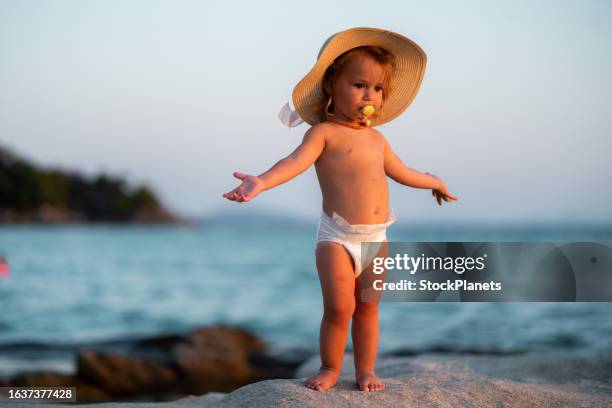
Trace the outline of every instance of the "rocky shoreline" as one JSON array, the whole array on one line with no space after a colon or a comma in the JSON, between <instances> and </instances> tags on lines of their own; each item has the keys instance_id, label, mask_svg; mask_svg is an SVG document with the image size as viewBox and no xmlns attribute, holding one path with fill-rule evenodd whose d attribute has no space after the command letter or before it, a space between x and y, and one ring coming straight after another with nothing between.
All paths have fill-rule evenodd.
<instances>
[{"instance_id":1,"label":"rocky shoreline","mask_svg":"<svg viewBox=\"0 0 612 408\"><path fill-rule=\"evenodd\" d=\"M210 392L230 392L247 384L272 378L292 378L296 369L307 356L288 353L277 355L261 340L245 330L221 326L214 326L197 329L185 335L173 335L136 339L128 339L88 345L64 346L63 354L73 354L76 362L76 372L72 374L49 371L27 372L0 379L0 387L24 387L75 386L78 390L78 402L87 403L117 401L170 401L189 395L198 395ZM20 345L0 347L0 353L16 353Z\"/></svg>"},{"instance_id":2,"label":"rocky shoreline","mask_svg":"<svg viewBox=\"0 0 612 408\"><path fill-rule=\"evenodd\" d=\"M276 354L261 340L246 330L221 326L197 329L185 335L172 335L138 339L121 340L79 347L74 350L76 358L76 372L72 374L45 372L24 373L0 380L0 386L24 387L77 386L77 403L109 402L104 407L154 407L165 406L188 407L267 407L271 406L302 407L324 406L405 407L419 406L434 407L480 406L561 407L597 407L612 406L612 356L583 357L558 354L450 352L443 351L422 353L400 351L395 355L384 355L379 358L376 370L388 387L383 393L366 393L358 391L354 383L353 361L350 353L345 357L342 377L337 386L323 394L303 387L304 378L317 371L319 358L304 352ZM11 406L34 407L29 402Z\"/></svg>"}]
</instances>

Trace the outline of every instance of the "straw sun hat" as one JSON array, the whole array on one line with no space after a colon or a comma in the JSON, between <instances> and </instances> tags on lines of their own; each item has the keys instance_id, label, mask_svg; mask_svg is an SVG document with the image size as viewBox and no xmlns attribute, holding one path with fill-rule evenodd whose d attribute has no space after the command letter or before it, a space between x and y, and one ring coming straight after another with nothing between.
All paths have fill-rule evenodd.
<instances>
[{"instance_id":1,"label":"straw sun hat","mask_svg":"<svg viewBox=\"0 0 612 408\"><path fill-rule=\"evenodd\" d=\"M384 101L384 108L376 118L372 118L372 126L380 125L390 121L402 113L412 102L417 94L423 79L426 65L426 54L418 45L411 40L395 32L372 28L352 28L333 35L323 44L314 67L310 71L296 86L293 91L292 98L296 111L304 121L312 125L320 122L319 113L311 108L324 97L322 82L325 71L334 61L338 57L347 51L360 46L380 46L395 56L395 68L390 83L391 90Z\"/></svg>"}]
</instances>

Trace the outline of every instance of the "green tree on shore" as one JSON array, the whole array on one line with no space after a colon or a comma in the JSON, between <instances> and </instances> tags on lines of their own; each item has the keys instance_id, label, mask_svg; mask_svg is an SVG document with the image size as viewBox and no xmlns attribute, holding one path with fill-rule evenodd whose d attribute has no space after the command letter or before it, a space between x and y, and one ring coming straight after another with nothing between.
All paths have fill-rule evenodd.
<instances>
[{"instance_id":1,"label":"green tree on shore","mask_svg":"<svg viewBox=\"0 0 612 408\"><path fill-rule=\"evenodd\" d=\"M102 173L90 180L78 174L55 169L41 169L19 157L7 149L0 146L0 209L22 212L34 211L44 205L63 210L67 210L79 214L86 221L131 221L142 211L157 211L161 209L161 205L152 191L146 186L129 187L125 180Z\"/></svg>"}]
</instances>

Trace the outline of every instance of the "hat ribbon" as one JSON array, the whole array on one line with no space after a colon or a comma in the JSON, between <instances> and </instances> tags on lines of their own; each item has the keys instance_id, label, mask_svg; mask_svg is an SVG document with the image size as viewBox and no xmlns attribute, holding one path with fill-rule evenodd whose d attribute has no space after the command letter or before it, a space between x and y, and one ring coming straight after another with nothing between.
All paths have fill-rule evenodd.
<instances>
[{"instance_id":1,"label":"hat ribbon","mask_svg":"<svg viewBox=\"0 0 612 408\"><path fill-rule=\"evenodd\" d=\"M304 122L304 120L299 116L298 112L291 109L288 101L282 108L279 113L278 116L281 121L285 126L290 127L295 127Z\"/></svg>"}]
</instances>

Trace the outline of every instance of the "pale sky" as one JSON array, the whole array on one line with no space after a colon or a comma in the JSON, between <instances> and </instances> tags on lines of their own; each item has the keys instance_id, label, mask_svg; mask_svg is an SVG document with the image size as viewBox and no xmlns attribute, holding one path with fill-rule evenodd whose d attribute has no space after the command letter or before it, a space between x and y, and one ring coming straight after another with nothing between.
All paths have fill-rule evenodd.
<instances>
[{"instance_id":1,"label":"pale sky","mask_svg":"<svg viewBox=\"0 0 612 408\"><path fill-rule=\"evenodd\" d=\"M485 1L309 2L95 1L0 1L0 143L41 165L54 165L93 174L103 170L126 177L133 183L147 182L172 210L190 215L204 215L235 208L238 204L222 200L221 195L236 186L232 171L260 174L298 145L308 125L288 130L277 119L277 112L290 97L293 87L311 68L321 45L331 34L354 26L371 26L397 31L419 43L429 57L423 86L411 107L395 121L379 128L407 166L439 175L461 201L439 208L429 192L400 186L391 181L391 204L401 220L412 221L462 222L517 221L612 221L612 166L611 161L612 95L612 1ZM242 206L304 217L315 217L320 211L320 193L312 170Z\"/></svg>"}]
</instances>

